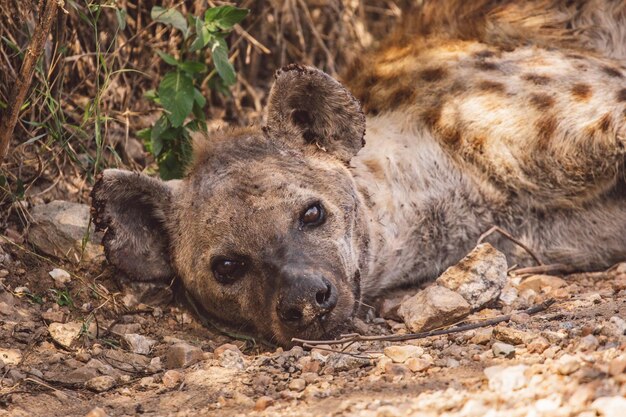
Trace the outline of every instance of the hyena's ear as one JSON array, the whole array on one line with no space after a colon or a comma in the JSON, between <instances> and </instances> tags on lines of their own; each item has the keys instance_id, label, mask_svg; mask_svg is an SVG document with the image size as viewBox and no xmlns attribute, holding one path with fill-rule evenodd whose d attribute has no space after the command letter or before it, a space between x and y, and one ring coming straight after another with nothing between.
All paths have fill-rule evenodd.
<instances>
[{"instance_id":1,"label":"hyena's ear","mask_svg":"<svg viewBox=\"0 0 626 417\"><path fill-rule=\"evenodd\" d=\"M169 239L166 225L173 196L179 181L162 182L142 174L114 169L107 169L99 177L91 193L92 201L92 217L97 230L104 231L103 243L107 259L117 268L133 279L143 281L167 280L175 275L170 260Z\"/></svg>"},{"instance_id":2,"label":"hyena's ear","mask_svg":"<svg viewBox=\"0 0 626 417\"><path fill-rule=\"evenodd\" d=\"M347 163L364 145L365 117L360 105L350 92L336 80L318 69L292 64L277 71L275 76L276 80L270 92L268 103L266 131L272 136L292 141L299 140L304 145L315 145Z\"/></svg>"}]
</instances>

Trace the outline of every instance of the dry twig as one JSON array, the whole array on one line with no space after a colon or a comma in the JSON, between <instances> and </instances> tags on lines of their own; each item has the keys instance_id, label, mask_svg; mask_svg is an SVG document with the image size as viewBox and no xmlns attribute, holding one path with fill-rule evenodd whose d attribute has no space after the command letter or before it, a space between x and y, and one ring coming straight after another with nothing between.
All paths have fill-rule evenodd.
<instances>
[{"instance_id":1,"label":"dry twig","mask_svg":"<svg viewBox=\"0 0 626 417\"><path fill-rule=\"evenodd\" d=\"M420 339L426 338L434 336L451 334L468 331L478 328L491 326L503 322L508 322L511 318L511 314L508 314L495 317L491 319L450 328L418 333L414 333L398 335L366 336L354 333L354 334L343 335L340 339L334 340L310 340L295 338L292 339L293 342L302 343L304 347L312 348L321 345L336 345L361 341L388 341L395 342ZM544 311L550 307L556 301L553 299L548 299L542 303L522 311L524 313L531 315Z\"/></svg>"},{"instance_id":2,"label":"dry twig","mask_svg":"<svg viewBox=\"0 0 626 417\"><path fill-rule=\"evenodd\" d=\"M478 245L483 242L484 239L495 232L497 232L525 250L535 261L540 266L544 265L542 261L538 257L530 248L507 232L507 231L503 229L498 226L494 226L480 236L477 242L477 246Z\"/></svg>"},{"instance_id":3,"label":"dry twig","mask_svg":"<svg viewBox=\"0 0 626 417\"><path fill-rule=\"evenodd\" d=\"M59 7L63 8L64 4L64 0L42 0L40 11L39 21L36 27L28 49L25 54L24 60L21 67L20 72L15 82L15 93L12 98L7 111L0 122L0 165L3 162L7 154L11 138L16 124L24 101L28 92L38 59L43 51L47 38Z\"/></svg>"}]
</instances>

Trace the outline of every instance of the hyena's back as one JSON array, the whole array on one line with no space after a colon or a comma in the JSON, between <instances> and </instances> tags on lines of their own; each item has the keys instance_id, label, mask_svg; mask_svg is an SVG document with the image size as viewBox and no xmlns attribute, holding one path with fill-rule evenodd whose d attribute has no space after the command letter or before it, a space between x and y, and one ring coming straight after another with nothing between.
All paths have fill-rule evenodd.
<instances>
[{"instance_id":1,"label":"hyena's back","mask_svg":"<svg viewBox=\"0 0 626 417\"><path fill-rule=\"evenodd\" d=\"M414 129L431 131L446 151L481 184L497 197L539 207L567 207L590 201L614 187L623 173L626 138L626 71L621 60L602 56L621 55L618 49L626 40L626 32L620 33L626 21L622 2L617 14L611 7L619 2L592 2L583 3L603 3L613 22L614 33L604 27L595 28L610 33L607 50L586 50L597 39L581 36L577 45L566 27L573 27L573 17L568 21L562 11L543 9L547 16L560 16L561 29L554 23L551 31L542 26L527 29L527 43L503 33L498 42L492 23L489 31L472 26L468 31L475 31L477 40L467 39L459 29L445 36L412 34L408 39L406 33L353 65L346 78L369 114L397 111L406 113ZM515 25L514 16L502 6L496 15L502 28L510 17L509 28ZM565 2L527 2L537 7ZM561 42L553 41L553 47L547 46L552 34L555 40L561 34ZM457 2L446 2L450 10Z\"/></svg>"}]
</instances>

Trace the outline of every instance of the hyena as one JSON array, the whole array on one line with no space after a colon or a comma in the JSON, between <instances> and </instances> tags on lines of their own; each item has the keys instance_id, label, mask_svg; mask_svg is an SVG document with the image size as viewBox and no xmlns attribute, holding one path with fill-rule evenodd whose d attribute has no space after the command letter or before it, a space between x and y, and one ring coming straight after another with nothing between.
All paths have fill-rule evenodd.
<instances>
[{"instance_id":1,"label":"hyena","mask_svg":"<svg viewBox=\"0 0 626 417\"><path fill-rule=\"evenodd\" d=\"M218 132L195 142L194 161L183 180L162 182L145 175L118 170L105 170L92 192L95 224L106 233L103 240L109 262L136 280L166 280L178 275L189 293L210 315L284 345L294 336L313 338L337 333L355 313L362 299L371 299L396 286L415 284L434 278L473 248L478 237L492 226L501 226L531 248L546 263L566 263L580 269L604 268L626 257L626 182L624 177L626 133L626 4L619 0L559 1L426 1L410 14L395 35L351 65L345 73L346 87L318 69L293 64L277 71L268 99L264 126ZM491 242L505 252L511 264L529 265L529 256L510 243L493 236Z\"/></svg>"}]
</instances>

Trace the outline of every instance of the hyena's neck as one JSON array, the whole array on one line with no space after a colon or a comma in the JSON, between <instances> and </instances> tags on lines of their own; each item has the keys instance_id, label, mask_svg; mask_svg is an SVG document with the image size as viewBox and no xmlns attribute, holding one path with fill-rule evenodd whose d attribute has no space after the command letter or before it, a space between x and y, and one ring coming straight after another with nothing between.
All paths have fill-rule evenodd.
<instances>
[{"instance_id":1,"label":"hyena's neck","mask_svg":"<svg viewBox=\"0 0 626 417\"><path fill-rule=\"evenodd\" d=\"M421 130L411 123L410 115L398 112L367 118L366 145L352 162L352 172L370 210L371 254L368 276L362 278L363 293L367 298L393 286L417 282L436 277L441 271L461 258L475 243L478 236L494 221L481 195L455 166L453 162L426 130Z\"/></svg>"}]
</instances>

